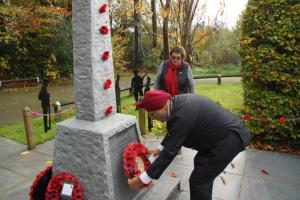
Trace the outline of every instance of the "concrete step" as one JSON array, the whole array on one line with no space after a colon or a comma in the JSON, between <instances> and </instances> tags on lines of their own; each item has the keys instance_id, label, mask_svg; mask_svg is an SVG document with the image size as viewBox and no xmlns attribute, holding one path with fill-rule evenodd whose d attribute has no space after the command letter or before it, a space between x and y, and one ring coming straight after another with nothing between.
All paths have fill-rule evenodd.
<instances>
[{"instance_id":1,"label":"concrete step","mask_svg":"<svg viewBox=\"0 0 300 200\"><path fill-rule=\"evenodd\" d=\"M176 199L180 192L180 179L178 178L171 177L167 174L163 174L158 181L153 181L153 185L148 188L143 189L134 199L135 200L171 200Z\"/></svg>"}]
</instances>

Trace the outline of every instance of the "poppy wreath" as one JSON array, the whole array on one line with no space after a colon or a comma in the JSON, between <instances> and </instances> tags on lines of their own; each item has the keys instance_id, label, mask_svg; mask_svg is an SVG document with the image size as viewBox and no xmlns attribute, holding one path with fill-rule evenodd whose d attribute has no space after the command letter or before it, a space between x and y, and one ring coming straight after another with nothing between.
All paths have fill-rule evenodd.
<instances>
[{"instance_id":1,"label":"poppy wreath","mask_svg":"<svg viewBox=\"0 0 300 200\"><path fill-rule=\"evenodd\" d=\"M126 147L123 153L123 166L126 176L131 179L132 178L136 176L138 176L148 169L150 165L150 161L149 161L147 156L149 152L147 148L142 144L138 143L129 143ZM139 167L136 161L136 158L139 157L143 163L144 167L144 169L139 169ZM143 184L142 187L148 187L151 183L151 182L148 184Z\"/></svg>"},{"instance_id":2,"label":"poppy wreath","mask_svg":"<svg viewBox=\"0 0 300 200\"><path fill-rule=\"evenodd\" d=\"M41 171L36 177L30 189L30 194L29 192L30 200L38 200L45 199L45 192L48 184L51 179L52 175L52 166L48 166L45 170Z\"/></svg>"},{"instance_id":3,"label":"poppy wreath","mask_svg":"<svg viewBox=\"0 0 300 200\"><path fill-rule=\"evenodd\" d=\"M65 182L71 182L74 184L74 188L72 194L71 200L83 200L83 188L75 176L69 173L65 172L61 172L61 173L56 174L51 180L49 183L46 191L45 200L59 200L60 198L60 193Z\"/></svg>"}]
</instances>

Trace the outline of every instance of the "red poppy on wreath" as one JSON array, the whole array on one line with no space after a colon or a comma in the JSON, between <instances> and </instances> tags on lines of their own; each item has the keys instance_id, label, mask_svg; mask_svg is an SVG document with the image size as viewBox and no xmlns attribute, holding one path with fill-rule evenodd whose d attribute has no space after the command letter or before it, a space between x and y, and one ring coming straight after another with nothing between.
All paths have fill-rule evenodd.
<instances>
[{"instance_id":1,"label":"red poppy on wreath","mask_svg":"<svg viewBox=\"0 0 300 200\"><path fill-rule=\"evenodd\" d=\"M112 112L113 107L112 106L108 106L106 109L105 113L106 115L110 115Z\"/></svg>"},{"instance_id":2,"label":"red poppy on wreath","mask_svg":"<svg viewBox=\"0 0 300 200\"><path fill-rule=\"evenodd\" d=\"M71 200L83 200L83 188L80 183L75 176L69 173L65 172L61 172L61 173L56 174L51 180L48 185L47 188L45 196L46 197L45 200L59 200L61 191L64 184L65 183L73 183L74 185Z\"/></svg>"},{"instance_id":3,"label":"red poppy on wreath","mask_svg":"<svg viewBox=\"0 0 300 200\"><path fill-rule=\"evenodd\" d=\"M246 121L252 120L251 119L251 115L247 114L244 114L243 116L243 120Z\"/></svg>"},{"instance_id":4,"label":"red poppy on wreath","mask_svg":"<svg viewBox=\"0 0 300 200\"><path fill-rule=\"evenodd\" d=\"M141 174L145 171L150 167L150 161L149 161L147 156L149 152L147 148L142 144L138 143L129 143L126 147L123 153L123 166L126 176L131 179L132 178ZM145 184L141 187L146 187L150 185L151 183L147 184Z\"/></svg>"},{"instance_id":5,"label":"red poppy on wreath","mask_svg":"<svg viewBox=\"0 0 300 200\"><path fill-rule=\"evenodd\" d=\"M45 199L45 194L47 186L52 176L52 166L48 166L48 167L37 175L30 189L30 194L29 192L30 200Z\"/></svg>"},{"instance_id":6,"label":"red poppy on wreath","mask_svg":"<svg viewBox=\"0 0 300 200\"><path fill-rule=\"evenodd\" d=\"M283 117L280 117L278 120L279 123L285 123L286 121L287 120Z\"/></svg>"},{"instance_id":7,"label":"red poppy on wreath","mask_svg":"<svg viewBox=\"0 0 300 200\"><path fill-rule=\"evenodd\" d=\"M109 89L111 87L112 81L109 79L107 79L104 86L104 89Z\"/></svg>"},{"instance_id":8,"label":"red poppy on wreath","mask_svg":"<svg viewBox=\"0 0 300 200\"><path fill-rule=\"evenodd\" d=\"M109 51L105 51L102 56L102 60L104 61L108 60L109 56Z\"/></svg>"},{"instance_id":9,"label":"red poppy on wreath","mask_svg":"<svg viewBox=\"0 0 300 200\"><path fill-rule=\"evenodd\" d=\"M100 29L100 33L102 34L106 34L110 31L109 30L107 26L102 26Z\"/></svg>"},{"instance_id":10,"label":"red poppy on wreath","mask_svg":"<svg viewBox=\"0 0 300 200\"><path fill-rule=\"evenodd\" d=\"M108 5L107 4L103 4L99 10L100 14L101 13L107 12L106 11Z\"/></svg>"}]
</instances>

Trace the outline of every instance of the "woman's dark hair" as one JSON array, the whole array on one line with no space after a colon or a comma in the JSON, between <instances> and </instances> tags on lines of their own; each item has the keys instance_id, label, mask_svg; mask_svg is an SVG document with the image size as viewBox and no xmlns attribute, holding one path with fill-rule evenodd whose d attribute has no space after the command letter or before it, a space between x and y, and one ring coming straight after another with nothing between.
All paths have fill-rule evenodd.
<instances>
[{"instance_id":1,"label":"woman's dark hair","mask_svg":"<svg viewBox=\"0 0 300 200\"><path fill-rule=\"evenodd\" d=\"M175 46L177 47L172 48L170 52L170 56L171 55L174 53L180 53L183 59L185 58L186 54L186 53L185 49L181 46Z\"/></svg>"}]
</instances>

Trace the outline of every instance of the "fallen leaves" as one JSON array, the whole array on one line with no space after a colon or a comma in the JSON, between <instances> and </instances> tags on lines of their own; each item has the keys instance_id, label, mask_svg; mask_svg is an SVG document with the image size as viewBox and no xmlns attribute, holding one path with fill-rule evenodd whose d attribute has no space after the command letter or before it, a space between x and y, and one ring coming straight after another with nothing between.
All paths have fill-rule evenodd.
<instances>
[{"instance_id":1,"label":"fallen leaves","mask_svg":"<svg viewBox=\"0 0 300 200\"><path fill-rule=\"evenodd\" d=\"M172 177L176 178L177 176L178 175L174 172L172 172L168 175L171 177Z\"/></svg>"},{"instance_id":2,"label":"fallen leaves","mask_svg":"<svg viewBox=\"0 0 300 200\"><path fill-rule=\"evenodd\" d=\"M295 150L291 149L288 145L280 145L279 147L271 146L273 145L263 143L259 141L258 141L254 143L251 143L248 147L252 149L257 149L267 151L277 152L284 153L299 155L300 155L300 151Z\"/></svg>"},{"instance_id":3,"label":"fallen leaves","mask_svg":"<svg viewBox=\"0 0 300 200\"><path fill-rule=\"evenodd\" d=\"M266 176L270 175L266 170L262 169L261 171L262 175Z\"/></svg>"},{"instance_id":4,"label":"fallen leaves","mask_svg":"<svg viewBox=\"0 0 300 200\"><path fill-rule=\"evenodd\" d=\"M231 162L231 166L233 170L235 167L235 166L233 162Z\"/></svg>"},{"instance_id":5,"label":"fallen leaves","mask_svg":"<svg viewBox=\"0 0 300 200\"><path fill-rule=\"evenodd\" d=\"M44 163L47 165L52 165L53 163L53 161L51 160L49 160Z\"/></svg>"},{"instance_id":6,"label":"fallen leaves","mask_svg":"<svg viewBox=\"0 0 300 200\"><path fill-rule=\"evenodd\" d=\"M226 185L226 181L224 177L222 176L220 176L221 180L224 185Z\"/></svg>"},{"instance_id":7,"label":"fallen leaves","mask_svg":"<svg viewBox=\"0 0 300 200\"><path fill-rule=\"evenodd\" d=\"M22 155L26 155L30 154L30 151L26 151L19 153Z\"/></svg>"}]
</instances>

